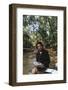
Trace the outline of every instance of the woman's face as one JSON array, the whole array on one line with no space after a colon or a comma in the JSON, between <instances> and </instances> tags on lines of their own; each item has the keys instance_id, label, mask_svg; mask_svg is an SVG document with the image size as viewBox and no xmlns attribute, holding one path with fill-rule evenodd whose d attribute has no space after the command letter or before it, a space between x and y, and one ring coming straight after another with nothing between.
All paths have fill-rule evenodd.
<instances>
[{"instance_id":1,"label":"woman's face","mask_svg":"<svg viewBox=\"0 0 68 90\"><path fill-rule=\"evenodd\" d=\"M37 44L37 49L41 51L43 48L41 44Z\"/></svg>"}]
</instances>

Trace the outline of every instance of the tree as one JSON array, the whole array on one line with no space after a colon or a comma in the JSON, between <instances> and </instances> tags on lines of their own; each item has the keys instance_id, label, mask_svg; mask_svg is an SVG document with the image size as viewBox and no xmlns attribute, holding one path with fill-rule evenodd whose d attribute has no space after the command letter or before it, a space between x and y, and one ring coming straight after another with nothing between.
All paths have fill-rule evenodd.
<instances>
[{"instance_id":1,"label":"tree","mask_svg":"<svg viewBox=\"0 0 68 90\"><path fill-rule=\"evenodd\" d=\"M45 43L43 44L47 47L48 45L48 47L52 47L56 49L57 47L57 17L55 16L40 16L34 15L36 16L32 15L24 15L23 18L23 29L27 34L29 37L31 43L34 45L36 42L41 40L41 41ZM25 40L28 41L29 41L29 40ZM25 38L25 35L24 36Z\"/></svg>"}]
</instances>

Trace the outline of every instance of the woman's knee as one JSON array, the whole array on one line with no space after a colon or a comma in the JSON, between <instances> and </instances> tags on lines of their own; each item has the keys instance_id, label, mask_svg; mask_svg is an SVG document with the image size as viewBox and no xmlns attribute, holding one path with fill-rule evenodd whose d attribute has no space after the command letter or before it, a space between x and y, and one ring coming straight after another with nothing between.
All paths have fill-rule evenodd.
<instances>
[{"instance_id":1,"label":"woman's knee","mask_svg":"<svg viewBox=\"0 0 68 90\"><path fill-rule=\"evenodd\" d=\"M32 70L32 74L37 74L38 71L37 68L38 67L34 67Z\"/></svg>"}]
</instances>

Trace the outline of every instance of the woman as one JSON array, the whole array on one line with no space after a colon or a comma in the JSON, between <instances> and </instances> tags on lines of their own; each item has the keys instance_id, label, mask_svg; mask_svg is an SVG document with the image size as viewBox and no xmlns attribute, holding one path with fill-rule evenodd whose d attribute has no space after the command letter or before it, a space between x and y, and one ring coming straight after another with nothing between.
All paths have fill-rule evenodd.
<instances>
[{"instance_id":1,"label":"woman","mask_svg":"<svg viewBox=\"0 0 68 90\"><path fill-rule=\"evenodd\" d=\"M49 67L50 59L49 55L47 50L45 50L43 45L42 42L38 42L36 45L37 50L36 57L36 62L33 64L35 65L33 69L32 70L32 74L36 74L42 72L48 68Z\"/></svg>"}]
</instances>

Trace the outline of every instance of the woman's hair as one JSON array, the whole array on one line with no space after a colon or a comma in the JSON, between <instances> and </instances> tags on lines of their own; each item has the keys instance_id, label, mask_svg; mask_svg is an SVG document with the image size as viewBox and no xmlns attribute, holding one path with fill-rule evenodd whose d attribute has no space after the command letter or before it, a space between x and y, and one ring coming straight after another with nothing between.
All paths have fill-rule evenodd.
<instances>
[{"instance_id":1,"label":"woman's hair","mask_svg":"<svg viewBox=\"0 0 68 90\"><path fill-rule=\"evenodd\" d=\"M37 45L40 44L43 48L43 46L42 42L38 42L36 43L36 47L37 49Z\"/></svg>"}]
</instances>

